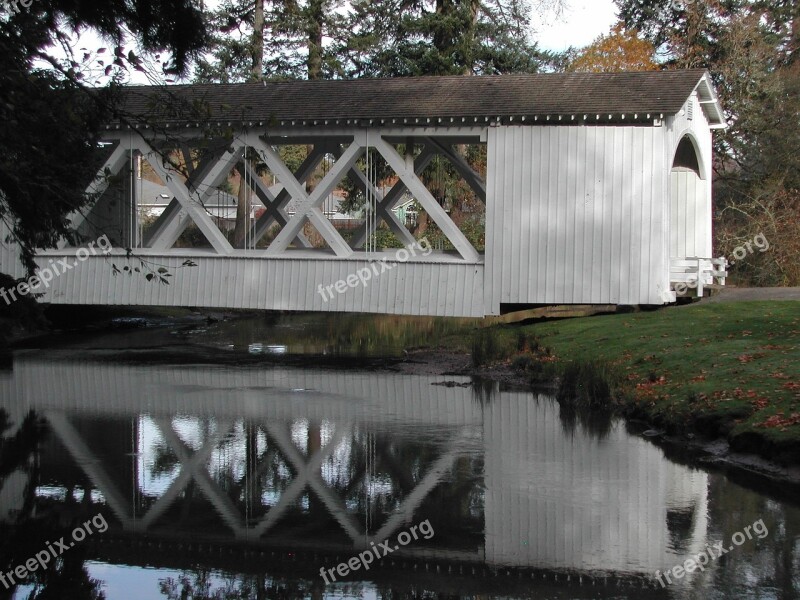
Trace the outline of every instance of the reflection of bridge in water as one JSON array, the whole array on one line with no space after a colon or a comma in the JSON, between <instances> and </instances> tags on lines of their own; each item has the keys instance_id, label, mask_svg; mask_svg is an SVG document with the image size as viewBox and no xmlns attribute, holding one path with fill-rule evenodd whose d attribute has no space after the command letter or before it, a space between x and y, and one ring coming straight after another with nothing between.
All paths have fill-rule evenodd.
<instances>
[{"instance_id":1,"label":"reflection of bridge in water","mask_svg":"<svg viewBox=\"0 0 800 600\"><path fill-rule=\"evenodd\" d=\"M428 519L436 533L431 540L420 539L393 554L392 561L430 561L445 569L508 568L585 573L599 571L649 575L704 547L706 530L706 475L666 461L659 449L613 424L605 436L587 437L580 428L570 433L553 401L526 393L494 390L490 398L480 397L460 378L446 387L441 377L287 369L146 366L39 358L33 355L17 355L12 375L0 379L0 391L15 423L31 409L45 419L51 432L39 451L40 478L36 483L37 501L70 513L95 514L99 508L113 523L108 537L91 541L100 551L126 563L151 564L160 547L177 562L189 549L218 556L222 548L238 548L237 552L338 556L342 559ZM0 495L0 516L8 514L24 488L24 473L9 477ZM317 569L327 562L321 558L310 564Z\"/></svg>"}]
</instances>

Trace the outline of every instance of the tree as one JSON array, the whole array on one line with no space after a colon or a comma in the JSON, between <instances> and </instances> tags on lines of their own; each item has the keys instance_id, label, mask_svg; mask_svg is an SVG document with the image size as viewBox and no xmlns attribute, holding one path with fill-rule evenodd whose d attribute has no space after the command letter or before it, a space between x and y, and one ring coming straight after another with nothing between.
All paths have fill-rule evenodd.
<instances>
[{"instance_id":1,"label":"tree","mask_svg":"<svg viewBox=\"0 0 800 600\"><path fill-rule=\"evenodd\" d=\"M269 79L319 79L330 75L331 71L328 64L334 59L323 43L325 39L338 34L342 17L336 11L332 0L308 0L302 4L295 0L226 0L208 16L208 27L212 33L208 51L198 62L195 69L195 80L202 82L230 82Z\"/></svg>"},{"instance_id":2,"label":"tree","mask_svg":"<svg viewBox=\"0 0 800 600\"><path fill-rule=\"evenodd\" d=\"M539 70L546 57L530 39L530 7L520 0L490 0L483 2L472 0L380 0L372 3L363 2L354 4L349 14L347 31L353 32L336 49L340 57L342 74L349 77L364 77L425 75L490 74L514 72L533 72Z\"/></svg>"},{"instance_id":3,"label":"tree","mask_svg":"<svg viewBox=\"0 0 800 600\"><path fill-rule=\"evenodd\" d=\"M38 0L26 8L19 4L8 5L10 12L0 17L0 214L20 247L22 260L31 272L35 268L33 253L36 248L53 247L69 230L68 215L91 200L85 193L87 182L93 180L101 129L114 108L114 83L102 89L90 89L91 69L101 64L103 74L110 75L125 69L144 69L138 55L123 48L128 31L146 52L169 51L172 57L163 63L164 72L182 73L205 39L202 17L192 0L111 0L102 3L70 0ZM114 50L105 55L105 48L75 56L69 48L68 33L86 28L95 29ZM50 49L54 44L71 52L65 60L57 58Z\"/></svg>"},{"instance_id":4,"label":"tree","mask_svg":"<svg viewBox=\"0 0 800 600\"><path fill-rule=\"evenodd\" d=\"M600 36L592 44L581 50L568 66L568 70L579 72L653 71L661 69L660 65L655 60L655 49L652 43L639 37L638 32L634 29L626 30L623 24L617 24L608 35Z\"/></svg>"},{"instance_id":5,"label":"tree","mask_svg":"<svg viewBox=\"0 0 800 600\"><path fill-rule=\"evenodd\" d=\"M621 21L628 27L637 29L677 66L685 67L717 65L721 57L719 51L725 46L722 38L731 21L756 15L761 19L762 33L769 37L777 52L776 57L778 64L788 64L796 60L800 39L800 5L794 0L678 0L670 2L659 0L616 0Z\"/></svg>"}]
</instances>

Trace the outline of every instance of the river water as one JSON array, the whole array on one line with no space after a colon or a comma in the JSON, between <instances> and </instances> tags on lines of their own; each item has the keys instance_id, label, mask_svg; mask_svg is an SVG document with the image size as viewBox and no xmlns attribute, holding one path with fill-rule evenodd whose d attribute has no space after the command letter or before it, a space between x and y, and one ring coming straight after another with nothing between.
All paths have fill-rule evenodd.
<instances>
[{"instance_id":1,"label":"river water","mask_svg":"<svg viewBox=\"0 0 800 600\"><path fill-rule=\"evenodd\" d=\"M661 447L634 425L572 411L546 394L458 376L407 375L376 366L367 358L402 355L403 348L431 339L451 326L442 321L359 317L286 317L215 323L165 323L110 332L56 336L15 351L10 365L0 372L0 597L144 599L169 598L728 598L788 599L800 597L800 509L792 490L767 488L759 480L727 472L718 463L695 463Z\"/></svg>"}]
</instances>

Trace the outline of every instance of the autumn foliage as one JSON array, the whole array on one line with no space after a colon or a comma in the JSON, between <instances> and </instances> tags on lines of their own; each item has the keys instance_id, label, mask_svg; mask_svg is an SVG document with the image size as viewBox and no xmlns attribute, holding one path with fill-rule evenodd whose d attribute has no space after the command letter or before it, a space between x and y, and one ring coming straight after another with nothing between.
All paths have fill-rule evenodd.
<instances>
[{"instance_id":1,"label":"autumn foliage","mask_svg":"<svg viewBox=\"0 0 800 600\"><path fill-rule=\"evenodd\" d=\"M662 68L654 61L655 47L648 41L640 38L638 32L634 29L625 29L622 24L618 24L608 35L600 36L596 41L579 52L569 66L569 70L577 72L608 72L631 71L654 71Z\"/></svg>"}]
</instances>

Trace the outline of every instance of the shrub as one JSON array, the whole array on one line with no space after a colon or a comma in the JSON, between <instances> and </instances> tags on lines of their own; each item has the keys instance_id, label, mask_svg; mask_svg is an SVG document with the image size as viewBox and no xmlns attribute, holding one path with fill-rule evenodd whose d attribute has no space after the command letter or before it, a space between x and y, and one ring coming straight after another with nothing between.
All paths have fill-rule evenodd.
<instances>
[{"instance_id":1,"label":"shrub","mask_svg":"<svg viewBox=\"0 0 800 600\"><path fill-rule=\"evenodd\" d=\"M481 329L473 336L472 345L472 362L474 367L479 367L499 359L501 355L495 331L491 329Z\"/></svg>"}]
</instances>

